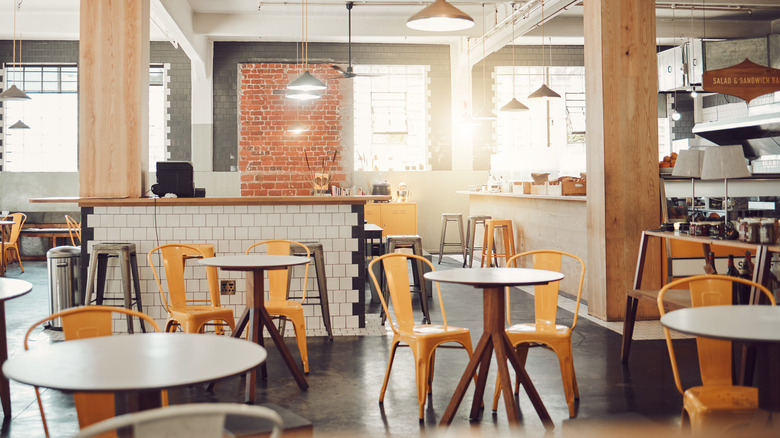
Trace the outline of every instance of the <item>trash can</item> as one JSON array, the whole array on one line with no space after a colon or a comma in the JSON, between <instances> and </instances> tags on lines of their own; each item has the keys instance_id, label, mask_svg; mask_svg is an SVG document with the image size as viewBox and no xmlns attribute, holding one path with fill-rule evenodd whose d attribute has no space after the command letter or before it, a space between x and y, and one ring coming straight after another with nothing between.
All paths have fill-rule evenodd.
<instances>
[{"instance_id":1,"label":"trash can","mask_svg":"<svg viewBox=\"0 0 780 438\"><path fill-rule=\"evenodd\" d=\"M80 270L81 248L73 246L58 246L47 251L47 262L49 278L48 284L49 290L49 308L52 315L81 303L77 299L80 294ZM58 318L49 322L49 328L62 330L61 320Z\"/></svg>"}]
</instances>

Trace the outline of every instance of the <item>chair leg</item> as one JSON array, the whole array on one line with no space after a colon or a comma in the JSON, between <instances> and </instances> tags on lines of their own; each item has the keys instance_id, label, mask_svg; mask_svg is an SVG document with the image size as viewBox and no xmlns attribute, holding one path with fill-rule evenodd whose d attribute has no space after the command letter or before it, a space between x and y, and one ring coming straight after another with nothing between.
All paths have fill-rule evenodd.
<instances>
[{"instance_id":1,"label":"chair leg","mask_svg":"<svg viewBox=\"0 0 780 438\"><path fill-rule=\"evenodd\" d=\"M429 367L427 383L427 393L428 395L432 395L432 383L434 375L435 355L435 348L434 351L432 351L429 363Z\"/></svg>"},{"instance_id":2,"label":"chair leg","mask_svg":"<svg viewBox=\"0 0 780 438\"><path fill-rule=\"evenodd\" d=\"M18 246L14 246L13 248L16 256L16 258L20 265L21 273L24 273L23 263L22 263L20 254Z\"/></svg>"},{"instance_id":3,"label":"chair leg","mask_svg":"<svg viewBox=\"0 0 780 438\"><path fill-rule=\"evenodd\" d=\"M44 412L40 395L39 387L38 389L37 385L34 389L36 396L37 402L39 409L41 417L43 427L44 431L46 437L49 438L50 436L48 429L47 423Z\"/></svg>"},{"instance_id":4,"label":"chair leg","mask_svg":"<svg viewBox=\"0 0 780 438\"><path fill-rule=\"evenodd\" d=\"M422 422L424 418L424 408L427 395L426 388L430 371L430 364L431 360L430 357L419 357L422 356L421 352L415 351L415 365L417 394L419 409L419 418Z\"/></svg>"},{"instance_id":5,"label":"chair leg","mask_svg":"<svg viewBox=\"0 0 780 438\"><path fill-rule=\"evenodd\" d=\"M307 348L307 340L306 335L305 320L302 314L295 317L290 318L293 324L297 343L301 357L301 358L305 375L309 373L309 366Z\"/></svg>"},{"instance_id":6,"label":"chair leg","mask_svg":"<svg viewBox=\"0 0 780 438\"><path fill-rule=\"evenodd\" d=\"M442 215L441 232L439 252L439 257L438 264L441 264L442 259L443 255L444 247L446 232L447 222L448 222L446 217Z\"/></svg>"},{"instance_id":7,"label":"chair leg","mask_svg":"<svg viewBox=\"0 0 780 438\"><path fill-rule=\"evenodd\" d=\"M470 255L473 261L473 245L474 247L473 241L474 239L472 235L472 221L468 219L466 223L465 240L464 259L462 267L465 268L467 264L469 255Z\"/></svg>"},{"instance_id":8,"label":"chair leg","mask_svg":"<svg viewBox=\"0 0 780 438\"><path fill-rule=\"evenodd\" d=\"M394 358L397 348L399 345L398 341L394 340L391 350L390 356L382 388L381 387L379 402L381 404L383 403L384 397L388 382Z\"/></svg>"},{"instance_id":9,"label":"chair leg","mask_svg":"<svg viewBox=\"0 0 780 438\"><path fill-rule=\"evenodd\" d=\"M569 410L569 418L575 418L574 386L572 373L573 369L573 363L570 345L568 347L564 347L561 351L554 350L558 358L561 371L563 388L566 400Z\"/></svg>"}]
</instances>

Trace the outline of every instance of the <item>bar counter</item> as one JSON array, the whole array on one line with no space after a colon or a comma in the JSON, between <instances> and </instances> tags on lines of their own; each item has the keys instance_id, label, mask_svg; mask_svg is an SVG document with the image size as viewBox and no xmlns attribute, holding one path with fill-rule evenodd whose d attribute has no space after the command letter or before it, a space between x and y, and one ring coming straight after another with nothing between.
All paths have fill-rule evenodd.
<instances>
[{"instance_id":1,"label":"bar counter","mask_svg":"<svg viewBox=\"0 0 780 438\"><path fill-rule=\"evenodd\" d=\"M128 198L72 197L31 198L30 203L77 203L81 207L112 206L149 206L153 205L166 206L196 206L259 205L316 205L339 204L351 205L364 204L370 201L389 201L391 196L278 196L256 197L237 197L215 198L208 197L200 198Z\"/></svg>"}]
</instances>

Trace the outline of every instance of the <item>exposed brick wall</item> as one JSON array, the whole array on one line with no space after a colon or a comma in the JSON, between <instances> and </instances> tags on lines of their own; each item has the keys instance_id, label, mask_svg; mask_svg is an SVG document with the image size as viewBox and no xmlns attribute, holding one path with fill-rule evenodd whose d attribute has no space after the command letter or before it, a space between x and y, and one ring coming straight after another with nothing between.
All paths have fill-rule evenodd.
<instances>
[{"instance_id":1,"label":"exposed brick wall","mask_svg":"<svg viewBox=\"0 0 780 438\"><path fill-rule=\"evenodd\" d=\"M341 138L342 122L342 94L339 80L329 81L321 99L303 103L284 98L284 94L274 94L272 90L284 90L288 82L298 75L295 64L281 63L247 63L239 65L239 105L240 109L238 167L241 174L241 196L304 196L313 194L313 172L321 172L324 168L331 173L333 182L340 183L346 179L341 163L345 162ZM318 78L333 76L333 70L326 64L309 65L309 71ZM287 128L297 120L309 127L309 131L298 134L287 133Z\"/></svg>"}]
</instances>

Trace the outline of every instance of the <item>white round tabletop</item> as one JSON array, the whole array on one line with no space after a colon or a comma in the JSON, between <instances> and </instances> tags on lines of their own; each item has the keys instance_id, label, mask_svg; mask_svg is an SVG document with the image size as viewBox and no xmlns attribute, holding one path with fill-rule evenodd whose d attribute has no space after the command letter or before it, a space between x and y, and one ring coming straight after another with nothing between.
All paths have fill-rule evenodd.
<instances>
[{"instance_id":1,"label":"white round tabletop","mask_svg":"<svg viewBox=\"0 0 780 438\"><path fill-rule=\"evenodd\" d=\"M688 334L728 340L763 342L780 342L780 307L775 306L754 305L750 306L711 306L679 309L667 313L661 317L661 324L673 330Z\"/></svg>"},{"instance_id":2,"label":"white round tabletop","mask_svg":"<svg viewBox=\"0 0 780 438\"><path fill-rule=\"evenodd\" d=\"M512 286L545 284L554 281L560 280L564 277L562 273L545 270L525 268L459 268L457 269L433 271L424 274L424 278L435 281L471 285L478 287Z\"/></svg>"},{"instance_id":3,"label":"white round tabletop","mask_svg":"<svg viewBox=\"0 0 780 438\"><path fill-rule=\"evenodd\" d=\"M206 382L238 374L257 366L266 359L266 350L258 344L235 338L205 334L161 333L107 336L60 342L18 353L3 364L3 372L8 378L31 385L69 391L90 392L109 392L165 389Z\"/></svg>"},{"instance_id":4,"label":"white round tabletop","mask_svg":"<svg viewBox=\"0 0 780 438\"><path fill-rule=\"evenodd\" d=\"M205 258L197 261L202 265L218 267L226 269L246 269L246 270L258 268L275 269L304 264L311 260L307 257L284 255L250 254L246 255L220 256Z\"/></svg>"},{"instance_id":5,"label":"white round tabletop","mask_svg":"<svg viewBox=\"0 0 780 438\"><path fill-rule=\"evenodd\" d=\"M12 220L0 220L0 226L11 225L12 225L16 222Z\"/></svg>"},{"instance_id":6,"label":"white round tabletop","mask_svg":"<svg viewBox=\"0 0 780 438\"><path fill-rule=\"evenodd\" d=\"M0 277L0 301L3 301L15 298L29 293L32 289L32 284L23 280Z\"/></svg>"}]
</instances>

